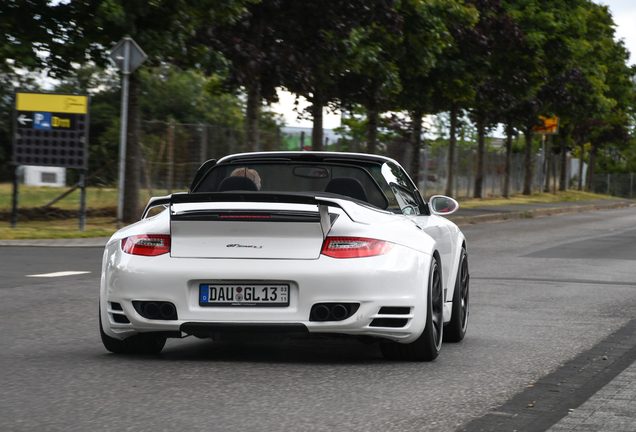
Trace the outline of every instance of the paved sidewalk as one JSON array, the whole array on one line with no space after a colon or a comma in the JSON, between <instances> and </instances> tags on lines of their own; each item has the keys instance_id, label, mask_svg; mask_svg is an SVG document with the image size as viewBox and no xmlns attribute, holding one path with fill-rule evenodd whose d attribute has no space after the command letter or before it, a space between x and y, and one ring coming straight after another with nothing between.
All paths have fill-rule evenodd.
<instances>
[{"instance_id":1,"label":"paved sidewalk","mask_svg":"<svg viewBox=\"0 0 636 432\"><path fill-rule=\"evenodd\" d=\"M589 431L622 431L629 432L636 431L636 362L631 365L584 403L549 429L550 432Z\"/></svg>"},{"instance_id":2,"label":"paved sidewalk","mask_svg":"<svg viewBox=\"0 0 636 432\"><path fill-rule=\"evenodd\" d=\"M636 318L625 325L590 349L581 353L558 369L542 378L515 395L500 406L488 411L482 416L473 420L461 428L459 432L536 432L595 431L599 432L628 431L636 431ZM627 286L636 287L636 282L625 282Z\"/></svg>"}]
</instances>

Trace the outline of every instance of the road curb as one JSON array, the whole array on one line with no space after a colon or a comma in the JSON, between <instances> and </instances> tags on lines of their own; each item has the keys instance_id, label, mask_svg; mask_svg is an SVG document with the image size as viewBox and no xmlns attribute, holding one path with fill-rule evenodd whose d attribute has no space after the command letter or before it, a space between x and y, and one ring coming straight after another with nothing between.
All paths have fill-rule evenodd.
<instances>
[{"instance_id":1,"label":"road curb","mask_svg":"<svg viewBox=\"0 0 636 432\"><path fill-rule=\"evenodd\" d=\"M585 212L590 211L616 209L621 208L631 207L636 205L628 202L613 202L615 203L585 205L581 206L559 207L543 209L496 213L473 216L464 216L450 217L449 219L458 226L486 223L492 223L529 218L534 218L558 215Z\"/></svg>"}]
</instances>

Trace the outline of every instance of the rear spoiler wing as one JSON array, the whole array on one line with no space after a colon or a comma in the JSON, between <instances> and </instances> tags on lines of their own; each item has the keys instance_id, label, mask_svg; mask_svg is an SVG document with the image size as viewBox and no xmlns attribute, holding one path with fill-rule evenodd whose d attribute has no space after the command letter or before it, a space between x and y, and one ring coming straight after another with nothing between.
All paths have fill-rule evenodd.
<instances>
[{"instance_id":1,"label":"rear spoiler wing","mask_svg":"<svg viewBox=\"0 0 636 432\"><path fill-rule=\"evenodd\" d=\"M171 207L175 204L210 203L215 202L248 202L271 203L300 204L317 205L319 210L321 227L325 237L331 228L331 220L328 211L328 206L334 206L342 209L350 219L355 220L343 205L342 200L336 198L332 199L325 197L319 197L313 194L307 193L276 193L248 192L230 193L206 192L204 193L176 193L171 195L151 198L148 203L142 215L142 219L145 219L151 209L160 206L167 206Z\"/></svg>"}]
</instances>

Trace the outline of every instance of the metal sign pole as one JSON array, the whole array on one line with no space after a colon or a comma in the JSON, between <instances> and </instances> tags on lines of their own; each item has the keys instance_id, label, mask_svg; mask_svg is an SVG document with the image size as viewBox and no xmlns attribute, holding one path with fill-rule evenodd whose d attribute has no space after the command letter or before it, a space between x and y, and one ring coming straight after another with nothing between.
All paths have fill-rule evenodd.
<instances>
[{"instance_id":1,"label":"metal sign pole","mask_svg":"<svg viewBox=\"0 0 636 432\"><path fill-rule=\"evenodd\" d=\"M127 123L128 113L128 97L129 77L130 41L125 42L124 66L122 70L122 85L121 108L120 143L119 177L118 188L117 228L120 229L122 226L123 217L124 199L125 172L126 164Z\"/></svg>"},{"instance_id":2,"label":"metal sign pole","mask_svg":"<svg viewBox=\"0 0 636 432\"><path fill-rule=\"evenodd\" d=\"M129 92L129 76L133 72L146 60L147 56L135 42L132 38L125 36L111 51L109 56L122 73L121 121L120 130L120 153L118 194L117 227L121 229L123 220L126 157L127 137L128 106Z\"/></svg>"},{"instance_id":3,"label":"metal sign pole","mask_svg":"<svg viewBox=\"0 0 636 432\"><path fill-rule=\"evenodd\" d=\"M84 231L86 222L86 171L85 169L81 171L80 178L81 187L80 198L79 221L79 231Z\"/></svg>"},{"instance_id":4,"label":"metal sign pole","mask_svg":"<svg viewBox=\"0 0 636 432\"><path fill-rule=\"evenodd\" d=\"M544 134L542 135L541 148L542 159L541 162L541 171L539 189L539 194L543 193L545 176L546 171L545 162L546 162L545 143L546 135Z\"/></svg>"},{"instance_id":5,"label":"metal sign pole","mask_svg":"<svg viewBox=\"0 0 636 432\"><path fill-rule=\"evenodd\" d=\"M20 167L15 165L14 175L13 188L12 207L11 224L11 228L16 228L18 220L18 203L19 195L18 191L19 183L19 171Z\"/></svg>"}]
</instances>

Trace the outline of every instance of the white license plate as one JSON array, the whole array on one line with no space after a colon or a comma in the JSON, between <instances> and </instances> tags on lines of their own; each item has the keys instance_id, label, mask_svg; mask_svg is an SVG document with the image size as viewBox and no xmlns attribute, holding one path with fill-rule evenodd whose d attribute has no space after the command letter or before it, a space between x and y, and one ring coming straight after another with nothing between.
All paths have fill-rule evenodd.
<instances>
[{"instance_id":1,"label":"white license plate","mask_svg":"<svg viewBox=\"0 0 636 432\"><path fill-rule=\"evenodd\" d=\"M238 285L200 284L200 306L276 306L280 307L289 306L289 285L276 284Z\"/></svg>"}]
</instances>

